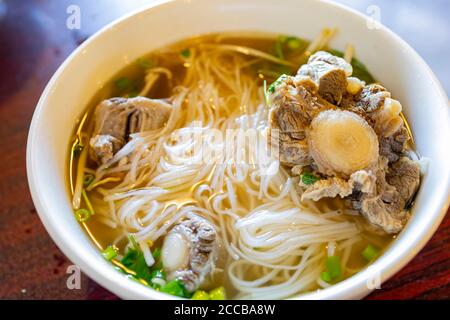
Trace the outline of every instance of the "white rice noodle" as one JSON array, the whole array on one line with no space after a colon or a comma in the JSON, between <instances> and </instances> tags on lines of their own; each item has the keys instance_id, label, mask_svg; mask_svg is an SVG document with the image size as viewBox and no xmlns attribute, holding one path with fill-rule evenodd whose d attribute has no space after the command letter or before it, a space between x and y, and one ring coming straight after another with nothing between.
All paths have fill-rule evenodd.
<instances>
[{"instance_id":1,"label":"white rice noodle","mask_svg":"<svg viewBox=\"0 0 450 320\"><path fill-rule=\"evenodd\" d=\"M268 299L285 298L299 290L317 283L320 272L323 268L323 260L326 256L323 248L328 245L329 249L327 255L334 254L330 249L340 243L344 243L344 251L358 239L359 231L355 224L345 221L344 222L305 211L297 207L288 198L282 201L272 202L262 205L249 213L247 217L242 218L235 223L235 227L239 235L239 241L236 250L242 259L232 262L228 270L233 284L242 294L241 298L256 299ZM251 277L256 280L247 280L248 273L244 270L249 266L253 266ZM278 284L269 284L273 280ZM322 262L318 268L317 265L318 261ZM260 267L255 271L254 266ZM254 275L260 274L259 278Z\"/></svg>"},{"instance_id":2,"label":"white rice noodle","mask_svg":"<svg viewBox=\"0 0 450 320\"><path fill-rule=\"evenodd\" d=\"M139 246L141 249L144 256L145 261L147 265L147 266L152 267L155 262L151 251L147 242L143 241L141 241L140 243L139 241Z\"/></svg>"}]
</instances>

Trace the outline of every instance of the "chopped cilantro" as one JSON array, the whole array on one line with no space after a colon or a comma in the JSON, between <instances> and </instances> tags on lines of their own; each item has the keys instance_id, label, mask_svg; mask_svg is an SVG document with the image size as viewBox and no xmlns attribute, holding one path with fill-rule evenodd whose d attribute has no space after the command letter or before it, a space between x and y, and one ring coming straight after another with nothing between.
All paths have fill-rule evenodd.
<instances>
[{"instance_id":1,"label":"chopped cilantro","mask_svg":"<svg viewBox=\"0 0 450 320\"><path fill-rule=\"evenodd\" d=\"M127 77L122 77L115 80L115 83L116 87L123 91L124 91L130 88L132 84L131 80Z\"/></svg>"},{"instance_id":2,"label":"chopped cilantro","mask_svg":"<svg viewBox=\"0 0 450 320\"><path fill-rule=\"evenodd\" d=\"M320 180L320 178L309 172L303 172L301 176L301 181L306 185L311 185Z\"/></svg>"},{"instance_id":3,"label":"chopped cilantro","mask_svg":"<svg viewBox=\"0 0 450 320\"><path fill-rule=\"evenodd\" d=\"M161 249L159 248L155 248L155 249L152 253L153 256L155 260L159 259L161 255Z\"/></svg>"},{"instance_id":4,"label":"chopped cilantro","mask_svg":"<svg viewBox=\"0 0 450 320\"><path fill-rule=\"evenodd\" d=\"M137 61L137 63L140 67L144 69L148 69L154 65L154 62L152 60L144 58L139 58Z\"/></svg>"},{"instance_id":5,"label":"chopped cilantro","mask_svg":"<svg viewBox=\"0 0 450 320\"><path fill-rule=\"evenodd\" d=\"M367 68L362 62L355 58L352 58L351 64L353 68L353 72L352 76L366 82L366 84L370 84L376 82L376 81ZM333 49L329 49L328 52L334 55L343 58L345 54L341 51Z\"/></svg>"},{"instance_id":6,"label":"chopped cilantro","mask_svg":"<svg viewBox=\"0 0 450 320\"><path fill-rule=\"evenodd\" d=\"M180 51L180 55L184 58L187 59L191 56L191 52L189 48L185 48L187 49L184 49Z\"/></svg>"},{"instance_id":7,"label":"chopped cilantro","mask_svg":"<svg viewBox=\"0 0 450 320\"><path fill-rule=\"evenodd\" d=\"M144 280L148 283L151 283L152 278L150 269L147 265L142 251L130 248L127 253L122 260L122 264L128 268L136 273L136 277Z\"/></svg>"}]
</instances>

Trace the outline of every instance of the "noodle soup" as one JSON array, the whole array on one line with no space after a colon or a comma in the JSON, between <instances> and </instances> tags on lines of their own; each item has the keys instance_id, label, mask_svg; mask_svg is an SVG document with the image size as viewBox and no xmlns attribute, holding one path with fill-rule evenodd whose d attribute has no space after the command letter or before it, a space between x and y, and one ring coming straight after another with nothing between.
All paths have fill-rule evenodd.
<instances>
[{"instance_id":1,"label":"noodle soup","mask_svg":"<svg viewBox=\"0 0 450 320\"><path fill-rule=\"evenodd\" d=\"M200 299L281 299L296 294L328 287L353 275L379 257L409 218L408 210L418 185L412 139L399 102L390 98L389 92L377 84L364 65L355 58L351 46L344 52L332 50L328 44L335 30L325 29L318 38L310 42L296 37L257 33L215 34L184 40L146 55L119 72L92 100L76 129L69 157L69 177L75 215L106 258L121 272L152 289L185 298ZM398 186L396 172L405 172L405 166L409 171L406 196ZM333 81L341 76L346 86L339 89ZM345 155L333 150L337 149L347 150ZM324 142L322 136L333 137Z\"/></svg>"}]
</instances>

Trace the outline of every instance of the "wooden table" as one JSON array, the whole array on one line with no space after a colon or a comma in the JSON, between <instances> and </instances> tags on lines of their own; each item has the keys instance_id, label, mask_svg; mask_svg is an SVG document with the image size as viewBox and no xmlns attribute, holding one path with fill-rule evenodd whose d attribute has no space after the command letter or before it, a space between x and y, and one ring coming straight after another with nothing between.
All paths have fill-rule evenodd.
<instances>
[{"instance_id":1,"label":"wooden table","mask_svg":"<svg viewBox=\"0 0 450 320\"><path fill-rule=\"evenodd\" d=\"M136 6L141 5L143 1L104 1L98 1L82 0L76 1L14 0L5 2L0 0L0 176L0 299L117 299L117 297L83 275L81 289L69 290L66 285L67 278L66 269L71 263L61 252L49 237L37 215L29 193L25 167L25 154L28 129L36 103L49 78L68 54L90 35L103 25ZM377 290L367 298L372 299L450 299L450 214L445 219L437 232L429 243L411 263L383 285L381 290ZM73 3L80 5L82 16L82 30L67 30L66 25L66 8Z\"/></svg>"}]
</instances>

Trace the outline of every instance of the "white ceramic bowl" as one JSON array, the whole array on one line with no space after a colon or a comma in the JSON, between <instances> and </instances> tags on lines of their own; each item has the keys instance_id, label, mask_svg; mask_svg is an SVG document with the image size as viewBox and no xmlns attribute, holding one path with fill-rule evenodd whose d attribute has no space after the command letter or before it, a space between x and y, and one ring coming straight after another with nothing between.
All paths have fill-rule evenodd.
<instances>
[{"instance_id":1,"label":"white ceramic bowl","mask_svg":"<svg viewBox=\"0 0 450 320\"><path fill-rule=\"evenodd\" d=\"M384 84L403 105L405 114L411 124L418 150L421 155L430 159L429 171L424 178L414 206L412 219L385 254L369 268L346 280L325 290L298 296L293 298L320 299L355 299L363 297L371 291L371 280L380 276L381 281L385 281L412 259L431 237L444 216L449 203L450 177L449 159L450 119L447 96L429 68L416 52L397 36L384 27L373 30L368 28L366 18L357 12L329 2L309 0L192 0L167 2L157 2L149 7L120 19L104 28L80 46L61 66L48 84L36 108L29 133L27 151L27 169L30 188L35 206L47 230L60 249L91 278L123 299L164 299L169 297L126 279L106 262L74 218L69 199L67 173L69 143L76 121L95 92L119 70L145 53L185 37L211 32L253 30L289 34L311 39L324 27L339 27L339 34L332 42L333 47L343 49L348 42L355 46L357 55L369 68L376 78Z\"/></svg>"}]
</instances>

